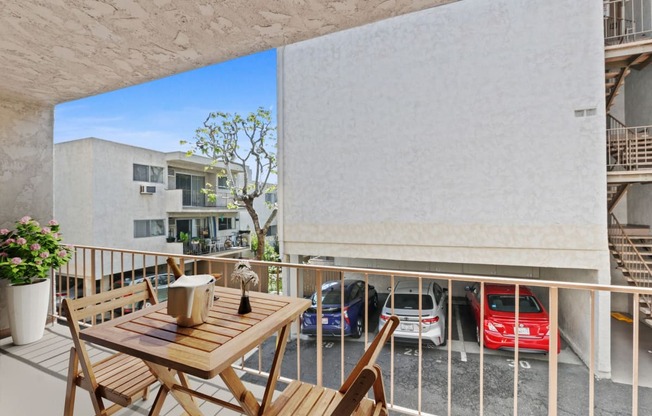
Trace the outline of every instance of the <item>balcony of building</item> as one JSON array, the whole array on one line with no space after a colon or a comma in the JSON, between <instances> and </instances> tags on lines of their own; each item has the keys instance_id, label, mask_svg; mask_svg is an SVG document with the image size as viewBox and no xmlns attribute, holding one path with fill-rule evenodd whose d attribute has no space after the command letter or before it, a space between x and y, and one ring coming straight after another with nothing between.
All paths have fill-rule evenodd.
<instances>
[{"instance_id":1,"label":"balcony of building","mask_svg":"<svg viewBox=\"0 0 652 416\"><path fill-rule=\"evenodd\" d=\"M409 342L396 335L384 346L378 361L383 370L390 414L456 415L587 414L644 414L652 405L652 329L638 322L644 317L634 308L633 316L623 312L612 314L610 339L599 339L597 313L590 312L579 317L586 339L576 336L568 325L573 319L560 312L559 303L587 297L593 311L599 298L622 296L635 303L652 294L652 289L476 275L460 275L394 270L367 269L306 264L252 262L262 281L252 290L304 297L325 282L354 276L367 284L366 291L377 290L380 298L376 309L367 302L363 319L364 329L359 339L346 334L318 325L313 336L306 336L300 319L293 324L279 378L278 392L294 379L333 388L338 387L378 330L381 308L389 294L381 285L404 280L436 282L446 289L446 311L445 342L437 347L426 341L422 332L414 333L423 342ZM0 406L10 414L58 414L63 408L71 338L60 311L61 292L53 301L50 312L51 321L42 340L32 344L16 347L8 337L0 341L2 376L0 384ZM533 289L550 314L550 334L561 333L560 354L537 354L518 350L508 352L479 347L475 335L475 323L463 294L464 287L473 284L505 283ZM107 285L97 284L97 274L85 270L92 267L114 276L139 276L155 271L159 275L172 274L165 265L167 254L77 246L75 259L58 273L84 275L79 292L70 287L70 279L53 278L53 289L80 295L106 290ZM260 401L277 340L274 336L252 350L232 367ZM235 284L228 278L237 260L178 255L176 259L188 274L219 273L226 277L218 281L218 285L231 286ZM190 377L191 389L235 403L233 397L219 378L208 380ZM78 390L76 414L89 414L93 411L87 392ZM118 414L148 413L153 400L153 395ZM238 414L233 411L199 400L200 407L205 414ZM182 415L183 411L173 398L167 397L162 415ZM611 351L610 363L599 363L602 348ZM93 360L109 352L95 345L92 349ZM117 264L128 265L128 270L115 269ZM156 293L162 294L163 286L156 286ZM611 379L603 378L607 367ZM554 349L554 336L548 339Z\"/></svg>"}]
</instances>

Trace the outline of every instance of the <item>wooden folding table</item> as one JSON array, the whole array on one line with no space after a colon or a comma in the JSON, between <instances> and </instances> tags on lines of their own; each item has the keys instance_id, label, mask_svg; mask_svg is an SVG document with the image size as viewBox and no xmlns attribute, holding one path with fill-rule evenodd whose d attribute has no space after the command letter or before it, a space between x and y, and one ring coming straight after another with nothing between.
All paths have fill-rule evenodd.
<instances>
[{"instance_id":1,"label":"wooden folding table","mask_svg":"<svg viewBox=\"0 0 652 416\"><path fill-rule=\"evenodd\" d=\"M161 303L84 330L79 335L86 341L143 359L166 388L160 390L150 414L156 416L159 412L168 391L190 415L202 415L191 394L251 416L262 415L271 402L285 349L286 340L291 324L310 304L309 300L298 298L250 292L252 312L245 315L237 314L240 297L240 290L221 287L216 287L215 294L218 298L211 309L208 322L191 328L176 326L176 320L166 313L166 302ZM275 332L279 332L275 355L261 404L257 400L244 385L230 365L261 343ZM177 371L205 379L211 379L219 375L239 403L239 406L193 391L185 382L185 376L180 381L175 378Z\"/></svg>"}]
</instances>

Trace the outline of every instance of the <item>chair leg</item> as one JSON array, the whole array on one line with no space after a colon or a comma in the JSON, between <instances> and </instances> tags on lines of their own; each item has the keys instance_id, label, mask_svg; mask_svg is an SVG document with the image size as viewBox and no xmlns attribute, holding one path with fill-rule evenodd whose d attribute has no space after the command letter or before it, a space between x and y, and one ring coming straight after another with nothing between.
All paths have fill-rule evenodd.
<instances>
[{"instance_id":1,"label":"chair leg","mask_svg":"<svg viewBox=\"0 0 652 416\"><path fill-rule=\"evenodd\" d=\"M144 388L143 395L142 399L144 400L148 400L149 396L149 392L150 392L149 386Z\"/></svg>"},{"instance_id":2,"label":"chair leg","mask_svg":"<svg viewBox=\"0 0 652 416\"><path fill-rule=\"evenodd\" d=\"M75 381L78 375L78 364L79 362L77 353L75 348L72 346L70 353L69 365L67 381L66 392L63 416L73 416L75 399L76 387Z\"/></svg>"}]
</instances>

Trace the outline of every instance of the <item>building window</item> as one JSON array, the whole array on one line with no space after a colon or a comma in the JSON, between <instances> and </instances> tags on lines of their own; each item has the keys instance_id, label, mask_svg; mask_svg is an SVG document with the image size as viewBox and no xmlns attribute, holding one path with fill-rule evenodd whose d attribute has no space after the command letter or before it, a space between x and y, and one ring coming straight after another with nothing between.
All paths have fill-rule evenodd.
<instances>
[{"instance_id":1,"label":"building window","mask_svg":"<svg viewBox=\"0 0 652 416\"><path fill-rule=\"evenodd\" d=\"M228 189L227 177L218 177L218 188L221 189Z\"/></svg>"},{"instance_id":2,"label":"building window","mask_svg":"<svg viewBox=\"0 0 652 416\"><path fill-rule=\"evenodd\" d=\"M218 229L221 230L228 230L233 228L232 226L232 222L233 218L229 217L223 217L218 219Z\"/></svg>"},{"instance_id":3,"label":"building window","mask_svg":"<svg viewBox=\"0 0 652 416\"><path fill-rule=\"evenodd\" d=\"M277 196L276 192L265 193L265 202L271 204L275 204L277 201Z\"/></svg>"},{"instance_id":4,"label":"building window","mask_svg":"<svg viewBox=\"0 0 652 416\"><path fill-rule=\"evenodd\" d=\"M165 235L165 222L162 218L158 220L134 220L134 238L140 238L157 236L161 236Z\"/></svg>"},{"instance_id":5,"label":"building window","mask_svg":"<svg viewBox=\"0 0 652 416\"><path fill-rule=\"evenodd\" d=\"M133 164L133 180L136 181L147 182L160 183L164 183L164 168L162 167L143 165L137 164Z\"/></svg>"}]
</instances>

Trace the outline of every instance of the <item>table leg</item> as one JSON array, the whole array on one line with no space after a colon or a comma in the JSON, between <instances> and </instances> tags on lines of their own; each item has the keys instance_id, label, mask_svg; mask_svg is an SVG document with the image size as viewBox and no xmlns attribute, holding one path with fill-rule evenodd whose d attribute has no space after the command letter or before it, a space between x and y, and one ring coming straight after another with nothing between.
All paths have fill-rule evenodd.
<instances>
[{"instance_id":1,"label":"table leg","mask_svg":"<svg viewBox=\"0 0 652 416\"><path fill-rule=\"evenodd\" d=\"M277 343L273 362L270 371L262 402L258 414L262 415L271 402L272 397L274 393L277 380L279 376L282 361L287 343L286 341L288 332L290 328L291 323L281 329L278 334Z\"/></svg>"},{"instance_id":2,"label":"table leg","mask_svg":"<svg viewBox=\"0 0 652 416\"><path fill-rule=\"evenodd\" d=\"M202 416L203 414L195 402L190 394L173 388L178 383L174 376L177 372L167 368L167 367L145 361L148 366L167 390L177 401L190 416ZM161 405L155 401L154 406L160 409ZM157 397L158 402L159 397Z\"/></svg>"},{"instance_id":3,"label":"table leg","mask_svg":"<svg viewBox=\"0 0 652 416\"><path fill-rule=\"evenodd\" d=\"M253 395L244 385L231 366L229 367L219 374L225 384L239 403L247 415L252 416L258 416L260 407L257 401Z\"/></svg>"}]
</instances>

